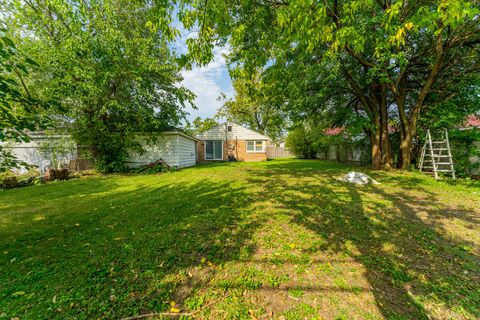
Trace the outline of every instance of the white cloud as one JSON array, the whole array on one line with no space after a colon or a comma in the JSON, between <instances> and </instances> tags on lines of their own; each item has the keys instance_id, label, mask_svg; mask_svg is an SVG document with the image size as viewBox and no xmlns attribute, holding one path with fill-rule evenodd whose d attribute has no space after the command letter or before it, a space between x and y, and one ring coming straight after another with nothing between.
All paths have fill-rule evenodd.
<instances>
[{"instance_id":1,"label":"white cloud","mask_svg":"<svg viewBox=\"0 0 480 320\"><path fill-rule=\"evenodd\" d=\"M228 54L228 48L224 47L216 47L214 50L214 59L206 67L195 67L190 70L186 70L182 72L184 79L182 84L196 94L195 105L197 106L197 110L189 109L190 116L188 118L191 120L198 116L203 117L213 117L223 102L217 100L217 99L223 91L230 98L233 94L233 90L227 68L225 59L222 54Z\"/></svg>"},{"instance_id":2,"label":"white cloud","mask_svg":"<svg viewBox=\"0 0 480 320\"><path fill-rule=\"evenodd\" d=\"M229 48L228 47L215 47L213 51L214 58L207 66L201 67L197 66L192 68L192 70L185 70L181 73L184 79L181 84L196 94L195 104L197 109L188 108L190 114L187 119L192 120L198 116L203 118L208 117L213 117L217 111L221 106L223 102L217 100L221 93L225 94L229 97L233 96L233 89L226 65L225 59L223 55L229 53ZM186 44L186 39L191 38L196 38L197 32L193 30L188 30L183 27L182 23L176 20L174 26L180 31L180 35L175 42L171 43L171 48L178 54L186 54L188 50Z\"/></svg>"}]
</instances>

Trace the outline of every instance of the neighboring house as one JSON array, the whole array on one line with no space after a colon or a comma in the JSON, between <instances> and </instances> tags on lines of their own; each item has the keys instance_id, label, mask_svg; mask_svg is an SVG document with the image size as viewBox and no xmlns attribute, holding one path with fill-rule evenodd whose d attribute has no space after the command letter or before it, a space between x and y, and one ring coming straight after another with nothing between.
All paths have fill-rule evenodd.
<instances>
[{"instance_id":1,"label":"neighboring house","mask_svg":"<svg viewBox=\"0 0 480 320\"><path fill-rule=\"evenodd\" d=\"M460 126L459 127L460 130L466 130L476 128L480 128L480 116L471 114L467 117L464 123Z\"/></svg>"},{"instance_id":2,"label":"neighboring house","mask_svg":"<svg viewBox=\"0 0 480 320\"><path fill-rule=\"evenodd\" d=\"M200 140L198 144L198 159L200 162L205 161L245 161L249 162L262 161L267 161L266 147L270 138L257 132L246 128L234 123L223 123L212 128L196 136Z\"/></svg>"},{"instance_id":3,"label":"neighboring house","mask_svg":"<svg viewBox=\"0 0 480 320\"><path fill-rule=\"evenodd\" d=\"M77 152L75 144L68 135L47 135L42 131L28 133L30 140L29 142L4 142L0 141L0 144L14 156L19 161L38 168L42 172L48 167L52 167L60 163L68 163L69 160L75 158ZM24 167L18 171L23 172L27 171Z\"/></svg>"},{"instance_id":4,"label":"neighboring house","mask_svg":"<svg viewBox=\"0 0 480 320\"><path fill-rule=\"evenodd\" d=\"M171 129L165 131L156 136L154 140L149 142L146 136L139 138L139 141L145 151L141 153L130 151L129 156L126 161L127 166L134 168L157 161L157 160L162 159L174 168L181 168L195 165L197 161L197 152L196 154L198 139L195 138L177 129Z\"/></svg>"}]
</instances>

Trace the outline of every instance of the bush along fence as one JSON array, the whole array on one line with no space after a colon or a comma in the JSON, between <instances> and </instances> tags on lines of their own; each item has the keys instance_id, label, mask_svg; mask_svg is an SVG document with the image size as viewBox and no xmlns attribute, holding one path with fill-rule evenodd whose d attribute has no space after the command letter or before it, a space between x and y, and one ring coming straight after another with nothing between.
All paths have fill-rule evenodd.
<instances>
[{"instance_id":1,"label":"bush along fence","mask_svg":"<svg viewBox=\"0 0 480 320\"><path fill-rule=\"evenodd\" d=\"M469 176L476 179L480 179L480 128L472 128L468 129L457 129L449 132L450 142L455 169L458 176L463 177L467 177Z\"/></svg>"},{"instance_id":2,"label":"bush along fence","mask_svg":"<svg viewBox=\"0 0 480 320\"><path fill-rule=\"evenodd\" d=\"M369 143L367 138L361 135L357 137L349 137L349 138L337 135L338 136L331 136L325 135L317 144L317 157L318 159L334 161L365 166L369 165L371 162L371 156Z\"/></svg>"},{"instance_id":3,"label":"bush along fence","mask_svg":"<svg viewBox=\"0 0 480 320\"><path fill-rule=\"evenodd\" d=\"M456 129L449 131L450 142L455 171L458 177L480 179L480 128L475 128L464 130ZM327 139L321 144L317 156L320 159L336 161L346 163L352 163L360 165L370 165L371 161L371 157L369 143L367 139L362 139L359 137L356 139L350 139L342 137L333 137ZM418 140L418 146L414 152L413 163L417 162L420 156L421 147L423 144L423 140ZM393 144L398 143L396 135L394 133L390 138ZM393 155L394 159L398 155Z\"/></svg>"},{"instance_id":4,"label":"bush along fence","mask_svg":"<svg viewBox=\"0 0 480 320\"><path fill-rule=\"evenodd\" d=\"M312 136L304 132L294 132L296 133L288 140L291 148L295 155L302 158L316 158L320 159L367 166L371 165L371 157L370 148L368 137L364 135L350 136L342 134L331 135L323 134ZM449 131L450 144L456 175L464 178L471 177L476 179L480 179L480 128L471 128L467 129L455 129ZM412 164L417 163L420 156L421 148L424 142L424 138L421 134L419 138L415 142L415 147L413 151ZM399 149L398 145L400 141L398 132L391 132L390 139L393 151ZM398 154L393 154L394 163L399 163Z\"/></svg>"}]
</instances>

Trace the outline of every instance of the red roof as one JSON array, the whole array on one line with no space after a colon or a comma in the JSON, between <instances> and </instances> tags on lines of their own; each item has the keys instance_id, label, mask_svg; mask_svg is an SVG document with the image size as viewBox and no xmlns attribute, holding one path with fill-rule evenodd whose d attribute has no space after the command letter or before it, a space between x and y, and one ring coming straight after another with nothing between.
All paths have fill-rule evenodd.
<instances>
[{"instance_id":1,"label":"red roof","mask_svg":"<svg viewBox=\"0 0 480 320\"><path fill-rule=\"evenodd\" d=\"M329 128L324 130L324 134L327 135L332 136L337 135L342 132L345 128L343 127L339 127L335 128Z\"/></svg>"},{"instance_id":2,"label":"red roof","mask_svg":"<svg viewBox=\"0 0 480 320\"><path fill-rule=\"evenodd\" d=\"M466 120L462 126L462 128L480 127L480 116L475 115L471 114L473 115L469 115Z\"/></svg>"},{"instance_id":3,"label":"red roof","mask_svg":"<svg viewBox=\"0 0 480 320\"><path fill-rule=\"evenodd\" d=\"M336 127L334 128L330 128L326 129L323 131L325 135L333 136L339 134L345 130L345 127ZM396 129L392 126L388 126L388 131L390 134L396 132Z\"/></svg>"}]
</instances>

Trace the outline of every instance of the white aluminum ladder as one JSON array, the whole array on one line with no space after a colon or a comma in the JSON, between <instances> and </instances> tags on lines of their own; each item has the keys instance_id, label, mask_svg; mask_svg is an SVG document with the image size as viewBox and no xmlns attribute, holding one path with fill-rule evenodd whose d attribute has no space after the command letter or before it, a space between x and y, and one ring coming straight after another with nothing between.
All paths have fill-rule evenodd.
<instances>
[{"instance_id":1,"label":"white aluminum ladder","mask_svg":"<svg viewBox=\"0 0 480 320\"><path fill-rule=\"evenodd\" d=\"M453 179L455 179L455 172L454 167L448 135L448 131L444 130L443 137L439 140L433 140L429 129L428 128L425 143L422 149L419 165L419 169L428 173L432 174L437 180L439 177L438 172L450 174Z\"/></svg>"}]
</instances>

